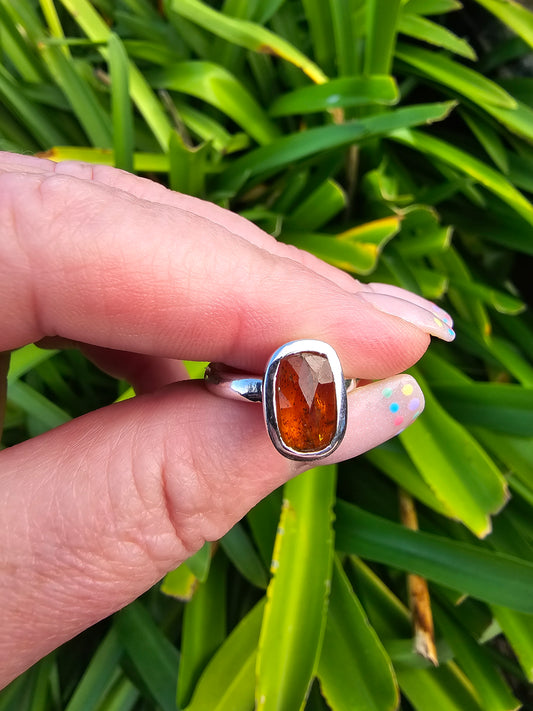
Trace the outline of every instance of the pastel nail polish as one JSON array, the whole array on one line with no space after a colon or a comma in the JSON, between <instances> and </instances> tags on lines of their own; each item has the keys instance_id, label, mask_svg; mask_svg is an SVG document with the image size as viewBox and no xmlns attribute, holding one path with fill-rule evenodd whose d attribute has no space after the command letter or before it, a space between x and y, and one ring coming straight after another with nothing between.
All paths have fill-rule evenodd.
<instances>
[{"instance_id":1,"label":"pastel nail polish","mask_svg":"<svg viewBox=\"0 0 533 711\"><path fill-rule=\"evenodd\" d=\"M367 291L359 291L355 297L373 306L378 310L389 315L397 317L419 328L427 333L449 342L455 339L455 333L451 326L452 320L446 312L430 302L426 302L431 308L392 295Z\"/></svg>"},{"instance_id":2,"label":"pastel nail polish","mask_svg":"<svg viewBox=\"0 0 533 711\"><path fill-rule=\"evenodd\" d=\"M453 320L450 314L433 302L419 295L397 286L388 284L376 283L371 283L363 286L362 291L364 292L369 291L380 294L392 296L417 305L431 312L449 327L453 327Z\"/></svg>"},{"instance_id":3,"label":"pastel nail polish","mask_svg":"<svg viewBox=\"0 0 533 711\"><path fill-rule=\"evenodd\" d=\"M420 394L418 386L414 380L408 376L403 376L403 379L392 385L386 385L381 391L382 401L387 407L386 417L389 425L397 429L396 435L402 431L418 417L422 411L424 406L424 401Z\"/></svg>"},{"instance_id":4,"label":"pastel nail polish","mask_svg":"<svg viewBox=\"0 0 533 711\"><path fill-rule=\"evenodd\" d=\"M424 396L416 380L409 375L403 374L359 387L348 394L348 409L347 428L345 437L339 448L332 456L332 461L341 461L361 454L383 443L399 434L415 421L424 409Z\"/></svg>"}]
</instances>

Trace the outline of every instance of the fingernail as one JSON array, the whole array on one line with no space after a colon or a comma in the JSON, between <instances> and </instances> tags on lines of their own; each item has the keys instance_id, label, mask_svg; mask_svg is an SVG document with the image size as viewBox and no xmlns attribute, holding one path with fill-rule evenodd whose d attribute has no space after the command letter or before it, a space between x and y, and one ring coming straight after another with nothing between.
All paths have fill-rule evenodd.
<instances>
[{"instance_id":1,"label":"fingernail","mask_svg":"<svg viewBox=\"0 0 533 711\"><path fill-rule=\"evenodd\" d=\"M359 291L356 295L365 302L370 304L382 312L402 319L430 334L448 342L454 340L456 334L444 319L451 320L448 315L440 309L434 305L439 311L431 310L416 303L392 295L367 291Z\"/></svg>"},{"instance_id":2,"label":"fingernail","mask_svg":"<svg viewBox=\"0 0 533 711\"><path fill-rule=\"evenodd\" d=\"M404 374L357 388L348 395L348 418L346 435L338 450L331 458L335 461L341 461L359 455L388 440L400 433L415 421L424 408L424 396L417 382L413 377Z\"/></svg>"},{"instance_id":3,"label":"fingernail","mask_svg":"<svg viewBox=\"0 0 533 711\"><path fill-rule=\"evenodd\" d=\"M453 320L450 314L433 302L405 289L393 285L378 283L365 284L366 288L373 292L391 296L410 302L423 308L431 312L447 326L451 328L453 325ZM362 291L367 291L364 287Z\"/></svg>"}]
</instances>

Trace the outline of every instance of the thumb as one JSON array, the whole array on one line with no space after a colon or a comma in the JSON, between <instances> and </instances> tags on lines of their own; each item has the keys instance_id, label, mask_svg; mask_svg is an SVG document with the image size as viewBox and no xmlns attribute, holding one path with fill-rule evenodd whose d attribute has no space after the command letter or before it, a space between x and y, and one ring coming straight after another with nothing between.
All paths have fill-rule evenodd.
<instances>
[{"instance_id":1,"label":"thumb","mask_svg":"<svg viewBox=\"0 0 533 711\"><path fill-rule=\"evenodd\" d=\"M2 572L0 579L0 685L5 684L46 653L90 625L130 602L198 549L205 540L217 540L259 500L305 467L283 457L270 445L260 405L226 400L208 392L200 381L176 383L152 394L145 395L96 411L1 453L2 475L0 482L0 528ZM325 463L354 456L382 442L410 424L423 407L423 397L413 378L403 375L356 389L348 395L348 429L340 448Z\"/></svg>"}]
</instances>

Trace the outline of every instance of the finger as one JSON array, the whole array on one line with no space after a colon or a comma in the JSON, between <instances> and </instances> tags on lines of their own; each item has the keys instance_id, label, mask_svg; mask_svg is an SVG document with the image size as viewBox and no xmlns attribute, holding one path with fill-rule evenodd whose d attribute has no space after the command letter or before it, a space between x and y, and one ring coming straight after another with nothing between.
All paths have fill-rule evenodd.
<instances>
[{"instance_id":1,"label":"finger","mask_svg":"<svg viewBox=\"0 0 533 711\"><path fill-rule=\"evenodd\" d=\"M135 398L86 415L61 427L0 453L0 527L2 575L0 581L0 685L4 684L51 649L134 599L208 540L218 540L253 504L305 467L280 456L267 437L261 406L225 400L209 393L199 381L178 383L154 394ZM386 383L368 385L349 394L348 428L344 441L329 461L357 455L394 435L412 421L423 407L423 396L410 376L396 376Z\"/></svg>"},{"instance_id":2,"label":"finger","mask_svg":"<svg viewBox=\"0 0 533 711\"><path fill-rule=\"evenodd\" d=\"M177 359L216 360L258 371L280 343L309 336L330 342L342 357L347 374L370 378L383 377L407 368L423 354L429 342L427 331L395 315L386 314L293 259L291 249L286 256L271 253L197 214L136 198L129 193L70 176L5 173L0 176L0 220L5 230L0 263L0 292L7 324L0 337L0 348L6 349L54 335L103 347Z\"/></svg>"},{"instance_id":3,"label":"finger","mask_svg":"<svg viewBox=\"0 0 533 711\"><path fill-rule=\"evenodd\" d=\"M346 273L328 264L305 251L288 245L281 245L270 235L239 215L206 201L169 190L157 183L108 166L95 165L76 161L66 161L58 163L33 157L0 152L0 171L5 170L16 172L27 170L34 173L49 174L54 173L97 182L105 186L125 191L138 198L155 202L197 214L221 226L255 245L280 256L289 256L296 261L329 279L348 291L356 292L361 290L387 294L409 301L435 314L449 326L454 324L448 313L433 303L406 290L388 284L363 284Z\"/></svg>"},{"instance_id":4,"label":"finger","mask_svg":"<svg viewBox=\"0 0 533 711\"><path fill-rule=\"evenodd\" d=\"M278 253L279 243L253 223L237 214L204 200L167 189L162 185L150 180L108 166L85 163L77 161L65 161L57 163L32 156L24 156L0 152L0 171L19 172L29 172L35 174L55 174L69 176L88 181L92 181L108 187L125 191L137 198L193 213L221 226L253 244L273 253ZM357 290L359 282L346 273L295 247L286 246L281 248L286 255L289 251L293 259L349 290Z\"/></svg>"}]
</instances>

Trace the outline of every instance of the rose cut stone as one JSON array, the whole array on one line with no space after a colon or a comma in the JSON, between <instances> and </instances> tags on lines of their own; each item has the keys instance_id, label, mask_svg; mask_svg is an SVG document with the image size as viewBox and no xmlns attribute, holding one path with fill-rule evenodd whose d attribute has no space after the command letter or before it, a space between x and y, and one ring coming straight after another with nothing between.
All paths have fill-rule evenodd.
<instances>
[{"instance_id":1,"label":"rose cut stone","mask_svg":"<svg viewBox=\"0 0 533 711\"><path fill-rule=\"evenodd\" d=\"M298 452L310 452L323 450L332 442L337 428L337 403L334 378L329 361L324 355L312 352L303 352L282 358L277 368L275 387L275 402L277 422L280 435L285 445Z\"/></svg>"}]
</instances>

